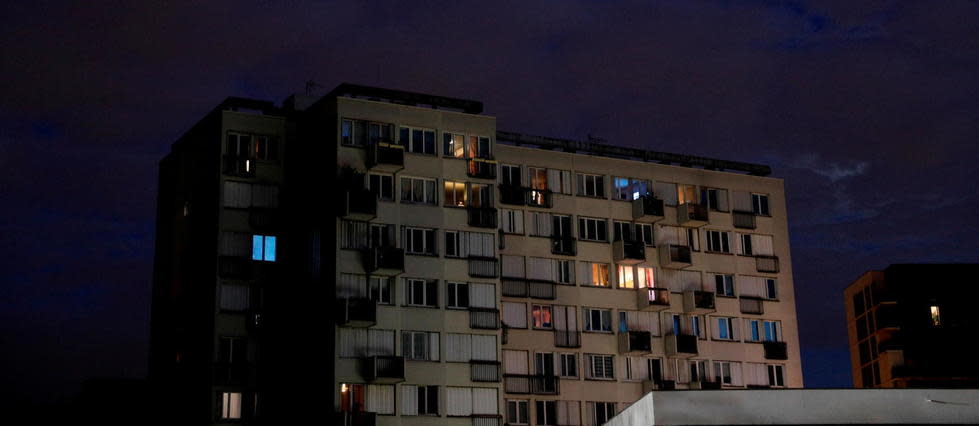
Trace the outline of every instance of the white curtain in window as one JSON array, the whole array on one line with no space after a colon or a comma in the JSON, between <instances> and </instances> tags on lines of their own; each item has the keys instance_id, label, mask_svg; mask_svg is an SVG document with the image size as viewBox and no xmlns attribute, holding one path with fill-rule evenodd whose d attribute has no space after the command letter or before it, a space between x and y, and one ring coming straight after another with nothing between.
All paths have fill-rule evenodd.
<instances>
[{"instance_id":1,"label":"white curtain in window","mask_svg":"<svg viewBox=\"0 0 979 426\"><path fill-rule=\"evenodd\" d=\"M660 335L659 326L659 317L657 312L633 311L626 311L626 319L628 330L644 331L648 331L655 336Z\"/></svg>"},{"instance_id":2,"label":"white curtain in window","mask_svg":"<svg viewBox=\"0 0 979 426\"><path fill-rule=\"evenodd\" d=\"M525 278L525 268L523 256L501 255L502 271L502 277Z\"/></svg>"},{"instance_id":3,"label":"white curtain in window","mask_svg":"<svg viewBox=\"0 0 979 426\"><path fill-rule=\"evenodd\" d=\"M552 216L550 213L540 212L527 212L528 215L527 224L529 228L529 235L536 236L551 236L552 220Z\"/></svg>"},{"instance_id":4,"label":"white curtain in window","mask_svg":"<svg viewBox=\"0 0 979 426\"><path fill-rule=\"evenodd\" d=\"M553 313L555 330L564 331L578 331L577 312L574 306L553 306Z\"/></svg>"},{"instance_id":5,"label":"white curtain in window","mask_svg":"<svg viewBox=\"0 0 979 426\"><path fill-rule=\"evenodd\" d=\"M402 393L402 408L401 415L418 415L418 390L417 386L411 385L401 385Z\"/></svg>"},{"instance_id":6,"label":"white curtain in window","mask_svg":"<svg viewBox=\"0 0 979 426\"><path fill-rule=\"evenodd\" d=\"M769 256L774 255L773 242L772 236L768 235L755 235L751 235L752 250L754 255L765 255Z\"/></svg>"},{"instance_id":7,"label":"white curtain in window","mask_svg":"<svg viewBox=\"0 0 979 426\"><path fill-rule=\"evenodd\" d=\"M507 324L509 327L518 328L527 328L527 318L526 305L525 303L503 302L503 322Z\"/></svg>"},{"instance_id":8,"label":"white curtain in window","mask_svg":"<svg viewBox=\"0 0 979 426\"><path fill-rule=\"evenodd\" d=\"M472 389L464 387L446 387L446 414L449 416L470 416L473 412L473 406Z\"/></svg>"},{"instance_id":9,"label":"white curtain in window","mask_svg":"<svg viewBox=\"0 0 979 426\"><path fill-rule=\"evenodd\" d=\"M493 388L473 388L472 405L472 413L478 415L494 415L499 414L498 405L498 398L497 389Z\"/></svg>"},{"instance_id":10,"label":"white curtain in window","mask_svg":"<svg viewBox=\"0 0 979 426\"><path fill-rule=\"evenodd\" d=\"M766 289L765 278L753 276L737 276L737 288L739 295L762 297L766 294Z\"/></svg>"},{"instance_id":11,"label":"white curtain in window","mask_svg":"<svg viewBox=\"0 0 979 426\"><path fill-rule=\"evenodd\" d=\"M370 329L368 333L368 356L391 356L395 355L395 332L391 330Z\"/></svg>"},{"instance_id":12,"label":"white curtain in window","mask_svg":"<svg viewBox=\"0 0 979 426\"><path fill-rule=\"evenodd\" d=\"M756 363L744 363L744 370L745 384L749 386L755 385L758 386L765 386L769 385L767 371L767 365Z\"/></svg>"},{"instance_id":13,"label":"white curtain in window","mask_svg":"<svg viewBox=\"0 0 979 426\"><path fill-rule=\"evenodd\" d=\"M592 270L592 262L578 262L578 272L577 270L578 283L582 285L592 285L592 278L591 274Z\"/></svg>"},{"instance_id":14,"label":"white curtain in window","mask_svg":"<svg viewBox=\"0 0 979 426\"><path fill-rule=\"evenodd\" d=\"M472 336L467 334L460 334L448 333L446 336L445 348L446 352L446 362L468 362L472 359L471 347L472 349Z\"/></svg>"},{"instance_id":15,"label":"white curtain in window","mask_svg":"<svg viewBox=\"0 0 979 426\"><path fill-rule=\"evenodd\" d=\"M677 205L677 188L675 183L659 182L655 182L653 185L653 189L655 196L664 201L665 204L670 205Z\"/></svg>"},{"instance_id":16,"label":"white curtain in window","mask_svg":"<svg viewBox=\"0 0 979 426\"><path fill-rule=\"evenodd\" d=\"M497 361L497 339L495 335L472 335L471 339L472 343L471 356L473 360L493 361Z\"/></svg>"},{"instance_id":17,"label":"white curtain in window","mask_svg":"<svg viewBox=\"0 0 979 426\"><path fill-rule=\"evenodd\" d=\"M581 415L578 401L557 401L557 423L561 425L581 425Z\"/></svg>"},{"instance_id":18,"label":"white curtain in window","mask_svg":"<svg viewBox=\"0 0 979 426\"><path fill-rule=\"evenodd\" d=\"M484 308L496 308L496 289L494 284L482 283L473 283L469 285L469 304L471 307Z\"/></svg>"},{"instance_id":19,"label":"white curtain in window","mask_svg":"<svg viewBox=\"0 0 979 426\"><path fill-rule=\"evenodd\" d=\"M394 414L394 408L395 402L394 393L394 386L390 385L367 385L366 407L366 411L373 412L380 414Z\"/></svg>"},{"instance_id":20,"label":"white curtain in window","mask_svg":"<svg viewBox=\"0 0 979 426\"><path fill-rule=\"evenodd\" d=\"M368 350L368 344L367 329L359 328L338 328L338 352L340 357L356 357L367 356Z\"/></svg>"}]
</instances>

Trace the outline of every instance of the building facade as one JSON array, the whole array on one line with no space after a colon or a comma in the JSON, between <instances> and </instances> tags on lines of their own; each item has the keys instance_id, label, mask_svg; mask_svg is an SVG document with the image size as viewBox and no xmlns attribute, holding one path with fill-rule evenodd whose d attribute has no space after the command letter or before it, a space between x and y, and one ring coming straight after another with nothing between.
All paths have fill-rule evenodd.
<instances>
[{"instance_id":1,"label":"building facade","mask_svg":"<svg viewBox=\"0 0 979 426\"><path fill-rule=\"evenodd\" d=\"M979 336L979 328L971 314L971 302L979 293L975 287L961 284L962 277L967 277L979 267L975 264L896 264L879 271L868 271L845 289L844 295L854 388L966 388L979 386L979 369L973 365L969 351L962 351L963 338Z\"/></svg>"},{"instance_id":2,"label":"building facade","mask_svg":"<svg viewBox=\"0 0 979 426\"><path fill-rule=\"evenodd\" d=\"M200 138L185 137L162 164L153 327L153 372L172 386L194 390L198 416L212 423L260 422L262 418L331 418L342 424L575 425L600 424L652 389L802 388L802 381L783 184L764 166L497 131L496 118L482 114L480 102L345 84L314 102L294 97L279 109L263 103L240 106L228 102L211 114L219 125ZM189 165L172 165L193 150L208 151L196 177L186 176ZM323 401L333 401L325 415Z\"/></svg>"}]
</instances>

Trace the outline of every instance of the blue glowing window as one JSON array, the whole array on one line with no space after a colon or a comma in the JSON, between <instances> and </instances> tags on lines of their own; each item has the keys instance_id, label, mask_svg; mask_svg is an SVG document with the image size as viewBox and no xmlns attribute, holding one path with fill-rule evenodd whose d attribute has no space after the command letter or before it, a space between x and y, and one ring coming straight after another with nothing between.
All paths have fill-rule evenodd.
<instances>
[{"instance_id":1,"label":"blue glowing window","mask_svg":"<svg viewBox=\"0 0 979 426\"><path fill-rule=\"evenodd\" d=\"M276 260L276 236L271 236L253 235L252 260L267 261L272 262Z\"/></svg>"}]
</instances>

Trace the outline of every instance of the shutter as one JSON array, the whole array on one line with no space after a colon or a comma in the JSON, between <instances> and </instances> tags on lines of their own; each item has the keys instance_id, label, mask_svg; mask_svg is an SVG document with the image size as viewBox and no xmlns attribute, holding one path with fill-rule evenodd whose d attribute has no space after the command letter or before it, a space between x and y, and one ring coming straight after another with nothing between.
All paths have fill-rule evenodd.
<instances>
[{"instance_id":1,"label":"shutter","mask_svg":"<svg viewBox=\"0 0 979 426\"><path fill-rule=\"evenodd\" d=\"M773 244L773 240L772 236L768 235L751 235L753 251L753 254L758 255L765 255L769 256L774 255Z\"/></svg>"},{"instance_id":2,"label":"shutter","mask_svg":"<svg viewBox=\"0 0 979 426\"><path fill-rule=\"evenodd\" d=\"M655 182L653 185L653 190L656 197L664 201L664 204L669 205L677 205L677 189L676 184L664 182Z\"/></svg>"},{"instance_id":3,"label":"shutter","mask_svg":"<svg viewBox=\"0 0 979 426\"><path fill-rule=\"evenodd\" d=\"M505 374L529 374L527 351L509 350L503 350L504 360L504 370Z\"/></svg>"},{"instance_id":4,"label":"shutter","mask_svg":"<svg viewBox=\"0 0 979 426\"><path fill-rule=\"evenodd\" d=\"M492 361L497 361L496 335L472 335L471 338L472 343L471 356L473 360Z\"/></svg>"},{"instance_id":5,"label":"shutter","mask_svg":"<svg viewBox=\"0 0 979 426\"><path fill-rule=\"evenodd\" d=\"M471 336L467 334L460 334L448 333L446 336L446 362L468 362L472 359L471 348Z\"/></svg>"},{"instance_id":6,"label":"shutter","mask_svg":"<svg viewBox=\"0 0 979 426\"><path fill-rule=\"evenodd\" d=\"M681 270L679 272L679 277L680 285L683 291L698 290L703 290L701 271Z\"/></svg>"},{"instance_id":7,"label":"shutter","mask_svg":"<svg viewBox=\"0 0 979 426\"><path fill-rule=\"evenodd\" d=\"M491 388L472 388L472 414L481 415L499 415L497 389Z\"/></svg>"},{"instance_id":8,"label":"shutter","mask_svg":"<svg viewBox=\"0 0 979 426\"><path fill-rule=\"evenodd\" d=\"M394 386L388 385L367 385L367 392L366 411L381 414L394 414Z\"/></svg>"},{"instance_id":9,"label":"shutter","mask_svg":"<svg viewBox=\"0 0 979 426\"><path fill-rule=\"evenodd\" d=\"M753 212L752 202L750 193L746 191L732 191L731 196L732 206L734 211L745 212Z\"/></svg>"},{"instance_id":10,"label":"shutter","mask_svg":"<svg viewBox=\"0 0 979 426\"><path fill-rule=\"evenodd\" d=\"M402 385L402 415L418 415L418 387L413 385Z\"/></svg>"},{"instance_id":11,"label":"shutter","mask_svg":"<svg viewBox=\"0 0 979 426\"><path fill-rule=\"evenodd\" d=\"M739 276L737 284L738 292L741 295L764 297L766 293L766 288L765 279L761 277L749 276Z\"/></svg>"},{"instance_id":12,"label":"shutter","mask_svg":"<svg viewBox=\"0 0 979 426\"><path fill-rule=\"evenodd\" d=\"M578 279L578 283L584 285L592 285L591 268L592 263L588 262L578 262L578 271L577 275Z\"/></svg>"},{"instance_id":13,"label":"shutter","mask_svg":"<svg viewBox=\"0 0 979 426\"><path fill-rule=\"evenodd\" d=\"M547 169L547 177L548 189L552 192L557 193L561 193L561 171L554 169Z\"/></svg>"},{"instance_id":14,"label":"shutter","mask_svg":"<svg viewBox=\"0 0 979 426\"><path fill-rule=\"evenodd\" d=\"M438 361L440 358L440 354L439 333L435 332L426 333L428 336L428 360L433 361Z\"/></svg>"},{"instance_id":15,"label":"shutter","mask_svg":"<svg viewBox=\"0 0 979 426\"><path fill-rule=\"evenodd\" d=\"M503 320L509 327L516 328L527 328L526 304L522 303L508 302L503 302Z\"/></svg>"},{"instance_id":16,"label":"shutter","mask_svg":"<svg viewBox=\"0 0 979 426\"><path fill-rule=\"evenodd\" d=\"M250 184L230 181L225 181L224 186L224 207L242 208L246 208L251 205L250 194Z\"/></svg>"},{"instance_id":17,"label":"shutter","mask_svg":"<svg viewBox=\"0 0 979 426\"><path fill-rule=\"evenodd\" d=\"M525 268L523 256L502 255L501 258L502 266L502 277L525 278Z\"/></svg>"},{"instance_id":18,"label":"shutter","mask_svg":"<svg viewBox=\"0 0 979 426\"><path fill-rule=\"evenodd\" d=\"M659 270L659 280L658 285L663 288L668 288L672 292L682 292L682 284L679 275L679 270L665 268Z\"/></svg>"},{"instance_id":19,"label":"shutter","mask_svg":"<svg viewBox=\"0 0 979 426\"><path fill-rule=\"evenodd\" d=\"M523 215L521 211L514 211L512 218L514 222L514 232L521 234L525 233L524 232L524 219Z\"/></svg>"},{"instance_id":20,"label":"shutter","mask_svg":"<svg viewBox=\"0 0 979 426\"><path fill-rule=\"evenodd\" d=\"M446 387L446 414L449 416L470 416L473 412L473 407L472 392L471 388L459 387Z\"/></svg>"},{"instance_id":21,"label":"shutter","mask_svg":"<svg viewBox=\"0 0 979 426\"><path fill-rule=\"evenodd\" d=\"M220 307L225 310L240 311L246 310L250 307L249 298L249 286L233 284L221 284Z\"/></svg>"},{"instance_id":22,"label":"shutter","mask_svg":"<svg viewBox=\"0 0 979 426\"><path fill-rule=\"evenodd\" d=\"M679 383L690 383L690 363L685 360L677 360L676 368L677 372L676 376Z\"/></svg>"},{"instance_id":23,"label":"shutter","mask_svg":"<svg viewBox=\"0 0 979 426\"><path fill-rule=\"evenodd\" d=\"M554 272L554 259L529 257L527 261L527 277L532 279L546 281L554 281L553 271Z\"/></svg>"},{"instance_id":24,"label":"shutter","mask_svg":"<svg viewBox=\"0 0 979 426\"><path fill-rule=\"evenodd\" d=\"M470 306L478 308L496 308L496 294L495 285L491 284L475 284L469 284Z\"/></svg>"}]
</instances>

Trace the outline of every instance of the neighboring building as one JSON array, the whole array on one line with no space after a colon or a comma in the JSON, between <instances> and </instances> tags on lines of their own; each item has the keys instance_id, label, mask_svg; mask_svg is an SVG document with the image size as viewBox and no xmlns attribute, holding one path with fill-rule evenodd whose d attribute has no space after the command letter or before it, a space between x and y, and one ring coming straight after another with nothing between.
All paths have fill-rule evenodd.
<instances>
[{"instance_id":1,"label":"neighboring building","mask_svg":"<svg viewBox=\"0 0 979 426\"><path fill-rule=\"evenodd\" d=\"M979 288L968 283L969 277L979 269L978 264L895 264L881 271L868 271L845 289L844 295L854 386L860 388L950 388L979 387L979 368L972 357L971 351L962 350L963 346L969 346L979 335L979 327L973 314L973 303L979 295Z\"/></svg>"},{"instance_id":2,"label":"neighboring building","mask_svg":"<svg viewBox=\"0 0 979 426\"><path fill-rule=\"evenodd\" d=\"M783 183L764 166L497 131L494 117L483 115L481 102L344 84L316 102L294 96L281 109L265 102L229 98L176 144L162 165L150 372L157 383L167 383L198 423L258 422L263 418L331 419L351 424L419 424L500 425L600 424L650 390L802 386ZM329 413L319 407L332 400Z\"/></svg>"},{"instance_id":3,"label":"neighboring building","mask_svg":"<svg viewBox=\"0 0 979 426\"><path fill-rule=\"evenodd\" d=\"M765 390L749 390L690 392L671 392L655 391L647 394L608 422L607 426L715 425L802 425L806 424L823 425L974 424L979 417L979 390L893 389L790 389L777 391Z\"/></svg>"}]
</instances>

